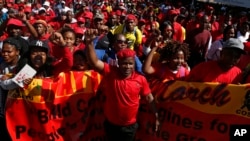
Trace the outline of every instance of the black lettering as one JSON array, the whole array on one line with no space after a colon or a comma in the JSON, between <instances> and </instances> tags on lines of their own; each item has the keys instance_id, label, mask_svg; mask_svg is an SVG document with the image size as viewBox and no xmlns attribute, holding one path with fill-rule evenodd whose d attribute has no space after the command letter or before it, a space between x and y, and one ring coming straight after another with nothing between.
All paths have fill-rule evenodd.
<instances>
[{"instance_id":1,"label":"black lettering","mask_svg":"<svg viewBox=\"0 0 250 141\"><path fill-rule=\"evenodd\" d=\"M160 122L163 122L165 120L166 114L167 113L166 109L165 109L161 107L158 109L158 118Z\"/></svg>"},{"instance_id":2,"label":"black lettering","mask_svg":"<svg viewBox=\"0 0 250 141\"><path fill-rule=\"evenodd\" d=\"M212 104L216 103L217 106L222 106L227 103L231 100L230 93L228 90L226 90L222 92L221 91L228 85L226 84L222 84L218 85L215 89L213 95L214 93L214 95L210 101L210 104L214 105Z\"/></svg>"},{"instance_id":3,"label":"black lettering","mask_svg":"<svg viewBox=\"0 0 250 141\"><path fill-rule=\"evenodd\" d=\"M38 110L38 114L37 115L38 119L41 124L44 124L48 122L48 112L45 110Z\"/></svg>"},{"instance_id":4,"label":"black lettering","mask_svg":"<svg viewBox=\"0 0 250 141\"><path fill-rule=\"evenodd\" d=\"M192 121L188 118L183 118L182 121L182 126L185 128L191 128L192 124Z\"/></svg>"},{"instance_id":5,"label":"black lettering","mask_svg":"<svg viewBox=\"0 0 250 141\"><path fill-rule=\"evenodd\" d=\"M86 108L86 106L83 106L87 103L82 99L79 99L76 104L77 110L80 112L85 112Z\"/></svg>"},{"instance_id":6,"label":"black lettering","mask_svg":"<svg viewBox=\"0 0 250 141\"><path fill-rule=\"evenodd\" d=\"M185 134L181 133L177 135L176 140L177 141L188 141L188 136Z\"/></svg>"},{"instance_id":7,"label":"black lettering","mask_svg":"<svg viewBox=\"0 0 250 141\"><path fill-rule=\"evenodd\" d=\"M194 124L194 129L198 130L202 129L203 126L201 125L203 125L201 121L195 121Z\"/></svg>"},{"instance_id":8,"label":"black lettering","mask_svg":"<svg viewBox=\"0 0 250 141\"><path fill-rule=\"evenodd\" d=\"M20 136L22 132L23 134L26 130L26 127L24 126L19 125L21 126L16 126L16 139L20 139Z\"/></svg>"},{"instance_id":9,"label":"black lettering","mask_svg":"<svg viewBox=\"0 0 250 141\"><path fill-rule=\"evenodd\" d=\"M175 124L179 126L181 121L181 116L175 113L174 112L172 118L171 123Z\"/></svg>"},{"instance_id":10,"label":"black lettering","mask_svg":"<svg viewBox=\"0 0 250 141\"><path fill-rule=\"evenodd\" d=\"M67 102L65 107L62 108L62 115L65 117L67 117L71 115L72 114L71 111L70 104L71 103Z\"/></svg>"},{"instance_id":11,"label":"black lettering","mask_svg":"<svg viewBox=\"0 0 250 141\"><path fill-rule=\"evenodd\" d=\"M163 131L161 133L161 137L164 141L168 141L170 137L169 132Z\"/></svg>"},{"instance_id":12,"label":"black lettering","mask_svg":"<svg viewBox=\"0 0 250 141\"><path fill-rule=\"evenodd\" d=\"M204 88L200 94L199 102L202 104L205 104L210 101L211 97L211 93L212 89L211 87L206 87L205 90Z\"/></svg>"}]
</instances>

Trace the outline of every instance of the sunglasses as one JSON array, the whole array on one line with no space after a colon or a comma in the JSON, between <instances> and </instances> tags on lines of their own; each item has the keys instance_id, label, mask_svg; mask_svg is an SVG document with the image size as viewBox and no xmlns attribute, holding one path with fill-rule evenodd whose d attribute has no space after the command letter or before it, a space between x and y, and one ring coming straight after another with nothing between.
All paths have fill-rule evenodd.
<instances>
[{"instance_id":1,"label":"sunglasses","mask_svg":"<svg viewBox=\"0 0 250 141\"><path fill-rule=\"evenodd\" d=\"M120 44L125 43L123 44L127 44L127 41L125 40L116 40L116 43Z\"/></svg>"}]
</instances>

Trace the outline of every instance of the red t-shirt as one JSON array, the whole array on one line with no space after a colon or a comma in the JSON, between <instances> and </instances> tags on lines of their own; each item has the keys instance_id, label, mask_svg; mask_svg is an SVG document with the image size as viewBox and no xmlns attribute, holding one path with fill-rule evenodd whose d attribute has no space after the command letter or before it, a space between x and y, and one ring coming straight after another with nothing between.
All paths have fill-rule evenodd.
<instances>
[{"instance_id":1,"label":"red t-shirt","mask_svg":"<svg viewBox=\"0 0 250 141\"><path fill-rule=\"evenodd\" d=\"M106 117L108 121L116 125L124 126L133 124L135 123L139 105L139 95L144 96L145 96L151 93L151 91L145 77L135 72L132 73L130 77L126 78L122 78L121 75L119 68L111 66L105 63L103 73L103 84L102 88L104 93L106 97L106 101L104 107L104 112Z\"/></svg>"},{"instance_id":2,"label":"red t-shirt","mask_svg":"<svg viewBox=\"0 0 250 141\"><path fill-rule=\"evenodd\" d=\"M237 65L241 70L244 70L250 62L250 55L241 55L241 57Z\"/></svg>"},{"instance_id":3,"label":"red t-shirt","mask_svg":"<svg viewBox=\"0 0 250 141\"><path fill-rule=\"evenodd\" d=\"M179 23L175 22L173 24L174 32L173 39L180 42L183 42L184 39L182 38L184 37L183 34L184 34L182 30L182 27Z\"/></svg>"},{"instance_id":4,"label":"red t-shirt","mask_svg":"<svg viewBox=\"0 0 250 141\"><path fill-rule=\"evenodd\" d=\"M161 63L157 63L153 65L154 70L155 68L155 73L152 75L159 79L164 80L184 80L184 79L187 75L188 77L189 71L188 69L184 67L180 67L177 72L174 72L170 70L167 66Z\"/></svg>"},{"instance_id":5,"label":"red t-shirt","mask_svg":"<svg viewBox=\"0 0 250 141\"><path fill-rule=\"evenodd\" d=\"M229 83L235 84L239 83L241 79L241 69L235 66L230 69L227 71L223 71L219 65L217 61L210 61L208 62L204 62L197 65L191 70L189 75L187 79L187 81L198 82L215 82L224 83L231 84Z\"/></svg>"}]
</instances>

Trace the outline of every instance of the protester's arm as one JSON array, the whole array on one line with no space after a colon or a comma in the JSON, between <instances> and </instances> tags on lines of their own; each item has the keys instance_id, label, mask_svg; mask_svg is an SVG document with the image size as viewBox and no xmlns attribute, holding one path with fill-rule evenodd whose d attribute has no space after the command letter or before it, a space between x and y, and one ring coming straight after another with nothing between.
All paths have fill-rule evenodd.
<instances>
[{"instance_id":1,"label":"protester's arm","mask_svg":"<svg viewBox=\"0 0 250 141\"><path fill-rule=\"evenodd\" d=\"M19 88L19 84L18 86L12 79L6 79L8 80L1 81L0 84L1 88L5 90L10 90L14 89ZM24 80L23 79L23 84L26 85L28 85L32 82L33 78L28 78Z\"/></svg>"},{"instance_id":2,"label":"protester's arm","mask_svg":"<svg viewBox=\"0 0 250 141\"><path fill-rule=\"evenodd\" d=\"M154 54L158 47L154 47L150 52L147 57L143 65L143 72L146 74L151 74L155 73L155 69L153 68L151 64L153 59Z\"/></svg>"},{"instance_id":3,"label":"protester's arm","mask_svg":"<svg viewBox=\"0 0 250 141\"><path fill-rule=\"evenodd\" d=\"M85 39L86 51L86 55L90 64L96 71L101 72L104 70L104 62L103 62L97 58L97 56L95 52L93 40L94 40L96 33L97 33L99 32L95 29L88 29L87 31L86 29L85 35Z\"/></svg>"},{"instance_id":4,"label":"protester's arm","mask_svg":"<svg viewBox=\"0 0 250 141\"><path fill-rule=\"evenodd\" d=\"M54 33L49 37L50 41L60 47L57 49L59 49L63 50L61 52L62 61L61 61L56 64L54 64L54 69L53 71L55 75L59 74L61 72L69 71L73 65L73 56L69 49L66 45L66 43L63 38L63 37L60 32L56 32Z\"/></svg>"},{"instance_id":5,"label":"protester's arm","mask_svg":"<svg viewBox=\"0 0 250 141\"><path fill-rule=\"evenodd\" d=\"M147 95L146 98L146 99L150 105L153 113L154 113L155 117L155 131L158 131L159 129L160 123L158 118L158 114L156 106L156 103L154 98L152 94L151 93Z\"/></svg>"},{"instance_id":6,"label":"protester's arm","mask_svg":"<svg viewBox=\"0 0 250 141\"><path fill-rule=\"evenodd\" d=\"M34 27L27 19L26 15L27 14L21 13L17 16L20 17L23 22L29 30L33 37L38 38L38 34Z\"/></svg>"}]
</instances>

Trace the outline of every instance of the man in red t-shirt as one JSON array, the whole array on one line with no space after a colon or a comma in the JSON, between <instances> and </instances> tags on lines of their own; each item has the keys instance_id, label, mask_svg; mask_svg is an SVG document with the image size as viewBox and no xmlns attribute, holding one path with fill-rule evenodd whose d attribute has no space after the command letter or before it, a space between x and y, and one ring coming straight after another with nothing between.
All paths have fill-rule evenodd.
<instances>
[{"instance_id":1,"label":"man in red t-shirt","mask_svg":"<svg viewBox=\"0 0 250 141\"><path fill-rule=\"evenodd\" d=\"M243 44L239 39L233 38L229 38L223 45L223 46L219 60L215 61L210 61L201 63L194 67L191 71L187 79L188 81L199 82L216 82L230 84L236 84L240 83L242 78L241 69L236 66L236 65L239 61L241 55L245 53Z\"/></svg>"},{"instance_id":2,"label":"man in red t-shirt","mask_svg":"<svg viewBox=\"0 0 250 141\"><path fill-rule=\"evenodd\" d=\"M103 75L102 90L106 98L104 106L104 112L106 119L104 126L106 134L108 141L133 141L136 131L138 127L136 119L138 111L139 103L140 96L145 96L147 101L151 104L154 113L156 117L156 122L155 131L157 131L159 125L158 114L156 111L155 102L148 84L144 76L141 75L134 71L135 59L135 51L128 49L123 49L117 53L118 63L119 67L115 66L111 66L105 63L98 59L95 53L93 42L94 36L98 31L94 29L88 29L85 33L85 37L86 51L89 62L92 66L92 67Z\"/></svg>"}]
</instances>

